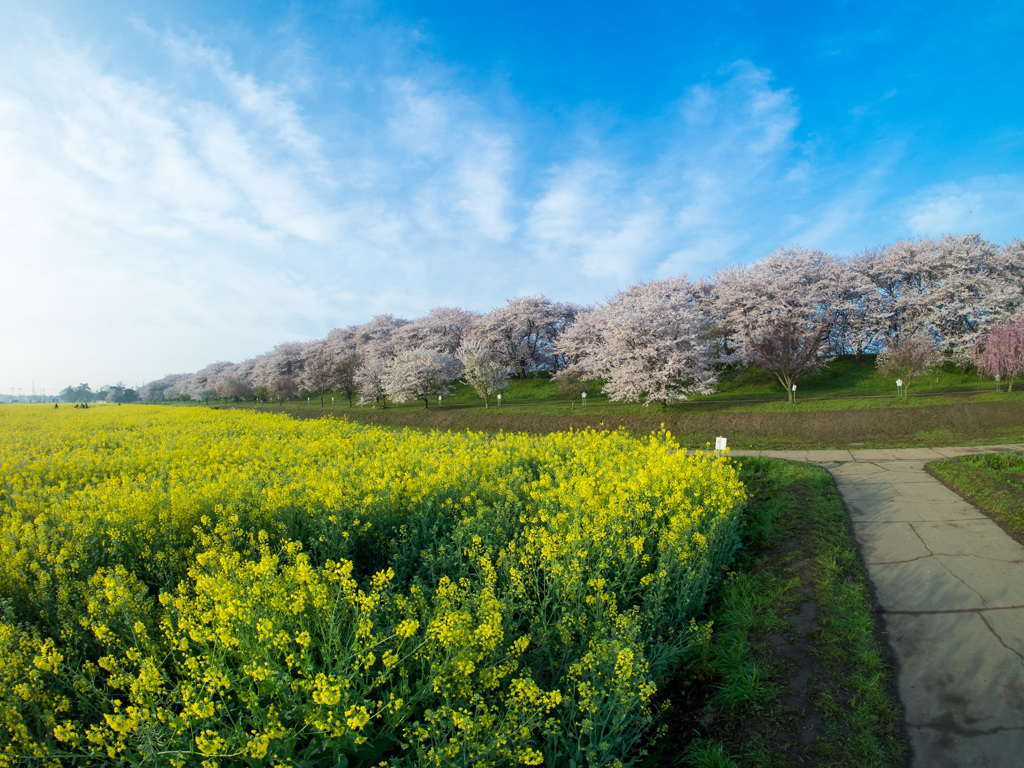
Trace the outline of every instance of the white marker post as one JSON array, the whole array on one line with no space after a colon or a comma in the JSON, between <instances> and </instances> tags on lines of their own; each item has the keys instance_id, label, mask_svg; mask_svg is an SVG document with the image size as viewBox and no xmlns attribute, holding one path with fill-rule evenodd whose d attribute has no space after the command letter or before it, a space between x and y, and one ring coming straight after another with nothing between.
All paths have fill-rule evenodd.
<instances>
[{"instance_id":1,"label":"white marker post","mask_svg":"<svg viewBox=\"0 0 1024 768\"><path fill-rule=\"evenodd\" d=\"M500 408L502 398L501 393L498 393L497 396L497 404Z\"/></svg>"},{"instance_id":2,"label":"white marker post","mask_svg":"<svg viewBox=\"0 0 1024 768\"><path fill-rule=\"evenodd\" d=\"M796 395L795 395L797 388L796 384L793 384L791 388L792 393L792 399L795 404Z\"/></svg>"},{"instance_id":3,"label":"white marker post","mask_svg":"<svg viewBox=\"0 0 1024 768\"><path fill-rule=\"evenodd\" d=\"M582 404L585 408L587 394L586 392L582 392L581 394L582 400Z\"/></svg>"},{"instance_id":4,"label":"white marker post","mask_svg":"<svg viewBox=\"0 0 1024 768\"><path fill-rule=\"evenodd\" d=\"M902 379L896 379L896 383L898 390L898 396L904 396L903 389L903 383Z\"/></svg>"},{"instance_id":5,"label":"white marker post","mask_svg":"<svg viewBox=\"0 0 1024 768\"><path fill-rule=\"evenodd\" d=\"M725 451L727 447L727 441L726 437L718 436L716 440L715 446L716 454L720 454L720 452Z\"/></svg>"}]
</instances>

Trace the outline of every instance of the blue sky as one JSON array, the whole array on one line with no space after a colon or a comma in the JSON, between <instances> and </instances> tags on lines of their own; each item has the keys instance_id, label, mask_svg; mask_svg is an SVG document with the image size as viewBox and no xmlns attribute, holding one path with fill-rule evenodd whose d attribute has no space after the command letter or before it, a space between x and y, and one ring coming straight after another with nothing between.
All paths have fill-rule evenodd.
<instances>
[{"instance_id":1,"label":"blue sky","mask_svg":"<svg viewBox=\"0 0 1024 768\"><path fill-rule=\"evenodd\" d=\"M0 8L0 391L123 382L129 386L224 359L237 362L288 340L311 339L385 311L412 318L442 304L484 311L514 296L543 293L554 299L593 304L634 283L683 273L695 279L793 243L848 255L904 237L976 232L1000 244L1024 234L1024 62L1017 49L1024 27L1024 6L1017 2L953 3L835 2L606 3L460 2L39 2Z\"/></svg>"}]
</instances>

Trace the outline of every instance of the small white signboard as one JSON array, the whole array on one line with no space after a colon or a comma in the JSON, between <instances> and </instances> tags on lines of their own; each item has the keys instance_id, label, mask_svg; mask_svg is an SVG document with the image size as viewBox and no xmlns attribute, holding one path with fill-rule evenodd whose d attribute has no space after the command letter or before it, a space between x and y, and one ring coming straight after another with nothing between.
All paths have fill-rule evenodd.
<instances>
[{"instance_id":1,"label":"small white signboard","mask_svg":"<svg viewBox=\"0 0 1024 768\"><path fill-rule=\"evenodd\" d=\"M726 450L727 439L720 436L716 438L715 451L722 451Z\"/></svg>"}]
</instances>

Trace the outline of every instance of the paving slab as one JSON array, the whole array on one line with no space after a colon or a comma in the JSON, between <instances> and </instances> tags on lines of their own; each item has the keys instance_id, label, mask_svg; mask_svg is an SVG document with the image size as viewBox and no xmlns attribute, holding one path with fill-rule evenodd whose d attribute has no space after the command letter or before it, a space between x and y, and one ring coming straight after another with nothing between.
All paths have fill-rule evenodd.
<instances>
[{"instance_id":1,"label":"paving slab","mask_svg":"<svg viewBox=\"0 0 1024 768\"><path fill-rule=\"evenodd\" d=\"M816 463L847 462L853 460L852 452L848 450L808 450L805 461Z\"/></svg>"},{"instance_id":2,"label":"paving slab","mask_svg":"<svg viewBox=\"0 0 1024 768\"><path fill-rule=\"evenodd\" d=\"M849 500L844 497L845 505L854 523L916 522L949 520L953 511L958 512L958 519L988 519L978 510L965 501L958 505L938 505L933 502L908 500L902 497L896 497L879 502L875 499L859 500Z\"/></svg>"},{"instance_id":3,"label":"paving slab","mask_svg":"<svg viewBox=\"0 0 1024 768\"><path fill-rule=\"evenodd\" d=\"M1024 766L1024 549L984 514L926 473L924 464L940 458L1019 449L1024 445L929 449L851 450L849 460L840 459L841 452L807 452L809 460L829 469L847 509L882 615L883 625L898 666L897 681L914 768L941 766Z\"/></svg>"}]
</instances>

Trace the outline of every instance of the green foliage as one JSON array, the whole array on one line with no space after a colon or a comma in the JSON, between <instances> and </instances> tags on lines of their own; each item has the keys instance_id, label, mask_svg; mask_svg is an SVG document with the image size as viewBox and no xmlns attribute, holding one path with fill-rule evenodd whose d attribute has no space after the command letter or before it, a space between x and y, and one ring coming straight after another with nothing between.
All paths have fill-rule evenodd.
<instances>
[{"instance_id":1,"label":"green foliage","mask_svg":"<svg viewBox=\"0 0 1024 768\"><path fill-rule=\"evenodd\" d=\"M927 465L930 471L963 495L971 499L988 514L1004 524L1019 541L1024 540L1024 453L1003 452L947 459Z\"/></svg>"},{"instance_id":2,"label":"green foliage","mask_svg":"<svg viewBox=\"0 0 1024 768\"><path fill-rule=\"evenodd\" d=\"M693 675L703 680L709 673L715 682L713 695L702 713L700 732L685 748L682 763L688 766L732 766L847 765L887 767L901 764L904 747L898 728L899 714L887 688L893 674L882 658L880 642L876 639L866 579L847 529L847 520L830 477L824 470L807 465L760 458L745 458L742 476L750 494L742 540L747 559L721 583L706 619L714 629L706 646L692 646L689 659ZM791 640L803 643L796 662L806 673L802 689L787 688L793 662L776 650ZM816 605L815 626L799 628L793 619L808 596ZM800 746L808 722L817 723L818 733L811 744ZM799 704L789 703L796 694Z\"/></svg>"},{"instance_id":3,"label":"green foliage","mask_svg":"<svg viewBox=\"0 0 1024 768\"><path fill-rule=\"evenodd\" d=\"M637 441L620 432L578 432L545 436L399 433L325 420L300 421L249 412L146 406L79 411L24 407L0 412L0 765L272 764L379 766L629 765L635 762L654 723L657 686L691 644L706 638L692 618L702 609L707 591L736 549L744 491L728 458L684 452L667 431Z\"/></svg>"}]
</instances>

